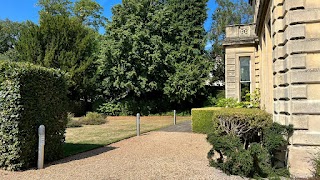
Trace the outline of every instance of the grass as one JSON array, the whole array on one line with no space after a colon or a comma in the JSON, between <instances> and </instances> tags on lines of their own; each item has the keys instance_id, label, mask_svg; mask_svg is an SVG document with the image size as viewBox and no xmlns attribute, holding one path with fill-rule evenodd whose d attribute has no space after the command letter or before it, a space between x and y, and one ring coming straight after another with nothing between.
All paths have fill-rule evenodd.
<instances>
[{"instance_id":1,"label":"grass","mask_svg":"<svg viewBox=\"0 0 320 180\"><path fill-rule=\"evenodd\" d=\"M66 142L64 146L64 154L66 157L100 147L105 146L110 144L136 135L136 117L132 116L125 116L111 117L107 117L108 122L106 124L98 125L84 125L83 127L75 128L67 128L66 133ZM141 123L140 127L141 133L143 133L155 130L172 125L173 123L173 116L141 116ZM188 116L181 117L177 116L177 123L192 119Z\"/></svg>"}]
</instances>

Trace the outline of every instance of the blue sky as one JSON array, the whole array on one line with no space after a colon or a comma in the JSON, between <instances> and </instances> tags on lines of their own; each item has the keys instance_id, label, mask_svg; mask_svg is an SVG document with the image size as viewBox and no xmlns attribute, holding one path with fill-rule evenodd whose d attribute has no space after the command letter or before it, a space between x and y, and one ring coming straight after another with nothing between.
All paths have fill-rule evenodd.
<instances>
[{"instance_id":1,"label":"blue sky","mask_svg":"<svg viewBox=\"0 0 320 180\"><path fill-rule=\"evenodd\" d=\"M38 23L39 17L38 13L39 9L36 5L38 1L39 0L0 0L1 1L0 12L0 19L3 19L2 20L7 18L13 21L17 21L20 22L28 20L30 20L36 23ZM112 16L111 8L115 5L121 3L121 0L96 0L100 5L104 7L104 14L107 18L111 18ZM213 12L216 7L215 0L209 0L208 3L208 17L206 21L204 26L206 30L209 30L211 23L211 16ZM209 43L207 46L209 47ZM102 32L103 30L99 31Z\"/></svg>"}]
</instances>

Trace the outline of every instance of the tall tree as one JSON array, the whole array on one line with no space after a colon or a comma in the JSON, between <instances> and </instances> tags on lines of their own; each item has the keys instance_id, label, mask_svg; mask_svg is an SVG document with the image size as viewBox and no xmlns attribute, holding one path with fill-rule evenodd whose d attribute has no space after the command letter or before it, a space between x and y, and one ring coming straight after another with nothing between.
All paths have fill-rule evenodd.
<instances>
[{"instance_id":1,"label":"tall tree","mask_svg":"<svg viewBox=\"0 0 320 180\"><path fill-rule=\"evenodd\" d=\"M95 1L91 0L78 0L80 1L76 1L72 9L75 16L79 18L81 22L86 25L95 28L97 31L101 26L104 27L106 19L102 14L103 14L103 8L100 4Z\"/></svg>"},{"instance_id":2,"label":"tall tree","mask_svg":"<svg viewBox=\"0 0 320 180\"><path fill-rule=\"evenodd\" d=\"M0 58L3 59L8 59L13 61L17 61L17 53L15 49L16 43L18 41L20 34L21 30L25 25L25 23L14 22L9 20L10 19L6 19L4 20L0 20Z\"/></svg>"},{"instance_id":3,"label":"tall tree","mask_svg":"<svg viewBox=\"0 0 320 180\"><path fill-rule=\"evenodd\" d=\"M159 103L164 100L168 101L171 99L177 103L194 99L202 87L203 80L206 73L205 64L203 61L204 43L203 39L204 35L203 23L206 18L206 0L199 1L195 2L190 0L182 2L177 0L123 0L122 4L115 6L112 10L113 14L112 21L106 25L106 35L102 49L99 70L102 82L102 89L106 98L112 101L126 101L129 99L136 101L154 101Z\"/></svg>"},{"instance_id":4,"label":"tall tree","mask_svg":"<svg viewBox=\"0 0 320 180\"><path fill-rule=\"evenodd\" d=\"M208 38L212 45L211 51L208 57L214 61L217 59L222 58L222 63L224 62L223 48L222 43L225 38L225 30L227 25L236 24L241 24L252 23L253 19L253 9L246 1L242 0L216 0L217 7L215 11L212 15L212 23L210 31L208 33ZM216 62L216 68L213 73L215 76L219 77L220 80L224 79L224 65L218 62Z\"/></svg>"},{"instance_id":5,"label":"tall tree","mask_svg":"<svg viewBox=\"0 0 320 180\"><path fill-rule=\"evenodd\" d=\"M57 15L70 16L72 13L71 9L72 7L72 2L69 0L39 0L37 5L42 9L39 12L40 16L42 16L46 14L51 15Z\"/></svg>"},{"instance_id":6,"label":"tall tree","mask_svg":"<svg viewBox=\"0 0 320 180\"><path fill-rule=\"evenodd\" d=\"M87 26L77 17L73 16L71 12L72 6L68 0L40 0L39 4L42 9L40 11L40 24L38 25L28 22L28 27L23 30L17 45L17 49L20 53L19 58L22 61L27 61L47 67L60 69L68 73L70 80L70 95L71 99L76 100L84 99L87 100L91 98L94 84L92 79L95 73L95 62L98 56L99 49L98 42L100 36L97 31Z\"/></svg>"},{"instance_id":7,"label":"tall tree","mask_svg":"<svg viewBox=\"0 0 320 180\"><path fill-rule=\"evenodd\" d=\"M211 64L204 59L205 37L204 22L207 18L206 7L207 0L196 1L186 0L188 1L172 0L168 0L167 4L170 16L171 16L169 30L172 34L168 42L173 45L173 48L168 55L171 59L171 63L173 63L174 71L165 84L164 93L173 100L178 103L185 102L192 102L198 95L202 93L204 89L205 81L208 77L208 70Z\"/></svg>"}]
</instances>

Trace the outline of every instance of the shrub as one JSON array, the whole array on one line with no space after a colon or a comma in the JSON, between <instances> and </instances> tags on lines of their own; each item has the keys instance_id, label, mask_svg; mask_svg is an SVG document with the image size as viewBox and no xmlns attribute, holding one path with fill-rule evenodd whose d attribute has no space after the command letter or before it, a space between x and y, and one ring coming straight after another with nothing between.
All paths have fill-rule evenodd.
<instances>
[{"instance_id":1,"label":"shrub","mask_svg":"<svg viewBox=\"0 0 320 180\"><path fill-rule=\"evenodd\" d=\"M263 177L261 178L289 175L289 172L284 168L279 168L276 166L279 159L275 158L278 152L284 149L288 143L289 134L291 134L293 130L292 126L285 126L272 122L271 116L265 112L257 109L240 109L224 108L226 109L216 110L212 118L211 132L208 133L207 140L214 147L208 152L208 157L212 166L219 168L227 174L239 175L249 177ZM218 157L214 156L216 153Z\"/></svg>"},{"instance_id":2,"label":"shrub","mask_svg":"<svg viewBox=\"0 0 320 180\"><path fill-rule=\"evenodd\" d=\"M86 125L98 125L105 124L106 122L106 117L104 115L94 112L89 112L85 115L87 116L81 117L78 121L81 123L79 124Z\"/></svg>"},{"instance_id":3,"label":"shrub","mask_svg":"<svg viewBox=\"0 0 320 180\"><path fill-rule=\"evenodd\" d=\"M63 151L62 146L64 142L64 136L67 120L67 88L65 78L63 74L56 70L41 67L26 63L5 62L0 62L0 140L0 167L9 170L18 170L27 168L36 165L37 160L38 138L38 127L42 124L46 126L45 155L45 161L52 161L63 157Z\"/></svg>"},{"instance_id":4,"label":"shrub","mask_svg":"<svg viewBox=\"0 0 320 180\"><path fill-rule=\"evenodd\" d=\"M233 108L237 106L238 106L238 101L236 99L232 98L221 98L223 99L219 99L217 102L216 106L219 107L226 107Z\"/></svg>"},{"instance_id":5,"label":"shrub","mask_svg":"<svg viewBox=\"0 0 320 180\"><path fill-rule=\"evenodd\" d=\"M192 126L192 131L198 133L208 133L212 131L213 125L213 121L212 121L214 114L218 112L220 110L226 108L215 107L212 107L208 108L194 108L191 110Z\"/></svg>"},{"instance_id":6,"label":"shrub","mask_svg":"<svg viewBox=\"0 0 320 180\"><path fill-rule=\"evenodd\" d=\"M238 118L243 122L249 121L253 123L260 122L264 122L261 126L262 126L266 125L264 123L270 123L272 122L271 117L270 115L258 109L231 108L211 107L209 108L196 108L192 109L192 126L193 132L200 133L211 133L214 128L214 124L215 126L218 121L219 123L219 119L218 115L222 116L226 116L226 118L232 118L235 114L234 115L235 111Z\"/></svg>"},{"instance_id":7,"label":"shrub","mask_svg":"<svg viewBox=\"0 0 320 180\"><path fill-rule=\"evenodd\" d=\"M225 97L225 91L223 90L216 90L214 94L209 96L205 102L204 101L204 106L207 107L209 107L216 106L218 101L221 99L224 99ZM226 106L221 106L224 107Z\"/></svg>"},{"instance_id":8,"label":"shrub","mask_svg":"<svg viewBox=\"0 0 320 180\"><path fill-rule=\"evenodd\" d=\"M70 113L68 113L67 119L68 123L67 124L67 128L69 128L82 127L82 125L80 121L74 119L74 114Z\"/></svg>"}]
</instances>

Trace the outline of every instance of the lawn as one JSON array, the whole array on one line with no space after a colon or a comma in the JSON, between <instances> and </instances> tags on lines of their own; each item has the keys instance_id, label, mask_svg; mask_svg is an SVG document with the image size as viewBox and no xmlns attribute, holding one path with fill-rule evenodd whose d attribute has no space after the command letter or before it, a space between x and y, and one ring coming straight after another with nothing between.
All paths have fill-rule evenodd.
<instances>
[{"instance_id":1,"label":"lawn","mask_svg":"<svg viewBox=\"0 0 320 180\"><path fill-rule=\"evenodd\" d=\"M83 152L100 147L131 137L136 135L136 117L132 116L121 116L113 117L109 116L111 117L107 117L107 123L102 125L86 125L82 127L76 128L67 128L66 133L66 142L64 146L65 156L68 156ZM173 124L173 116L141 116L141 123L140 127L141 133L147 132L169 126ZM187 120L191 120L191 116L177 116L177 124Z\"/></svg>"}]
</instances>

